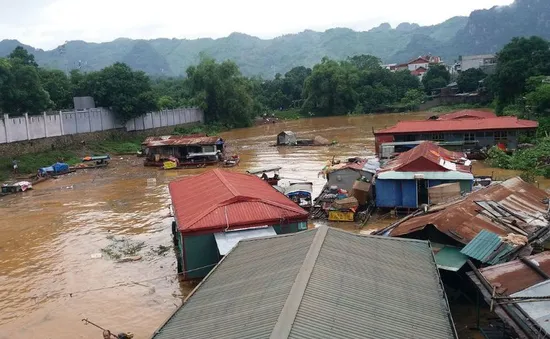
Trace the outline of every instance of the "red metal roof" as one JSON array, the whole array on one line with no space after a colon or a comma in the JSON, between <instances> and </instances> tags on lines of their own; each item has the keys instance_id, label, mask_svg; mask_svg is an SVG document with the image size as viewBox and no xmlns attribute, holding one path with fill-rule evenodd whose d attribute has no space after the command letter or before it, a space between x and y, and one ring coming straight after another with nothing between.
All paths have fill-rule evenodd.
<instances>
[{"instance_id":1,"label":"red metal roof","mask_svg":"<svg viewBox=\"0 0 550 339\"><path fill-rule=\"evenodd\" d=\"M506 235L511 232L499 223L478 212L481 208L474 202L479 201L496 201L516 211L523 211L531 214L546 213L547 205L541 201L549 196L543 191L517 177L498 183L470 194L463 200L449 204L441 210L414 217L404 222L391 231L390 236L401 236L421 230L428 225L434 225L439 231L464 244L469 242L483 229L501 235Z\"/></svg>"},{"instance_id":2,"label":"red metal roof","mask_svg":"<svg viewBox=\"0 0 550 339\"><path fill-rule=\"evenodd\" d=\"M170 183L169 188L178 228L182 232L217 231L217 230L253 227L258 226L280 224L299 221L307 221L308 213L267 183L256 176L252 175L232 172L215 169L196 176L184 178Z\"/></svg>"},{"instance_id":3,"label":"red metal roof","mask_svg":"<svg viewBox=\"0 0 550 339\"><path fill-rule=\"evenodd\" d=\"M408 64L415 64L424 63L428 63L430 62L429 59L426 58L421 56L421 57L416 58L408 62Z\"/></svg>"},{"instance_id":4,"label":"red metal roof","mask_svg":"<svg viewBox=\"0 0 550 339\"><path fill-rule=\"evenodd\" d=\"M507 130L530 129L536 129L538 126L538 122L534 121L518 119L517 117L495 117L497 118L475 119L453 120L428 120L406 121L401 121L392 127L376 131L374 135L389 134L404 134L408 133L437 132L468 131L493 130Z\"/></svg>"},{"instance_id":5,"label":"red metal roof","mask_svg":"<svg viewBox=\"0 0 550 339\"><path fill-rule=\"evenodd\" d=\"M173 146L184 145L212 145L216 143L216 141L220 139L218 136L208 136L205 134L195 134L191 135L184 135L180 136L176 135L169 136L151 137L146 138L142 144L148 147Z\"/></svg>"},{"instance_id":6,"label":"red metal roof","mask_svg":"<svg viewBox=\"0 0 550 339\"><path fill-rule=\"evenodd\" d=\"M455 170L449 167L457 166L456 167L456 171L471 173L471 167L455 163L461 159L466 157L465 153L453 152L445 149L429 141L425 141L408 151L400 154L394 159L387 163L379 172L393 171L408 172L426 171L435 172L448 171ZM454 164L448 165L446 168L440 161L443 160Z\"/></svg>"},{"instance_id":7,"label":"red metal roof","mask_svg":"<svg viewBox=\"0 0 550 339\"><path fill-rule=\"evenodd\" d=\"M546 280L543 278L527 265L519 260L515 260L509 262L481 269L480 272L491 285L497 287L497 293L507 295L513 294ZM539 264L537 266L544 272L550 275L550 252L546 251L535 255L529 256L526 258Z\"/></svg>"},{"instance_id":8,"label":"red metal roof","mask_svg":"<svg viewBox=\"0 0 550 339\"><path fill-rule=\"evenodd\" d=\"M428 71L423 67L420 67L410 73L413 75L419 75L423 74Z\"/></svg>"},{"instance_id":9,"label":"red metal roof","mask_svg":"<svg viewBox=\"0 0 550 339\"><path fill-rule=\"evenodd\" d=\"M440 115L437 120L449 120L470 119L477 119L496 118L497 116L492 112L487 111L471 110L462 110L446 114Z\"/></svg>"}]
</instances>

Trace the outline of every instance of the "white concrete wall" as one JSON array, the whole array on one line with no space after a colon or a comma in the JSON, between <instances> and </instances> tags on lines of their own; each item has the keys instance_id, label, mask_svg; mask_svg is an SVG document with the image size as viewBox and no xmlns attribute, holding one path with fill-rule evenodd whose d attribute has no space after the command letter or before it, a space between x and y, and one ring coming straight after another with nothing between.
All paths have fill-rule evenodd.
<instances>
[{"instance_id":1,"label":"white concrete wall","mask_svg":"<svg viewBox=\"0 0 550 339\"><path fill-rule=\"evenodd\" d=\"M119 128L124 128L128 131L144 130L161 127L172 126L188 123L204 122L204 113L198 108L183 108L149 113L129 121L123 126L117 123L114 114L107 109L101 108L88 109L90 110L48 113L31 116L27 115L11 117L7 114L0 116L0 143L4 143L73 134L103 131Z\"/></svg>"}]
</instances>

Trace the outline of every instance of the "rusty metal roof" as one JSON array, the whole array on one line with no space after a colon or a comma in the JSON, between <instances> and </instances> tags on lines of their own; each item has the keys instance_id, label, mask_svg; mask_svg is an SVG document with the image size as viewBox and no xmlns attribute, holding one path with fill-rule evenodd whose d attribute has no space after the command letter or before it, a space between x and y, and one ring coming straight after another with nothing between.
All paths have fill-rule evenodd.
<instances>
[{"instance_id":1,"label":"rusty metal roof","mask_svg":"<svg viewBox=\"0 0 550 339\"><path fill-rule=\"evenodd\" d=\"M464 244L469 243L482 229L504 236L510 233L516 233L501 223L515 219L518 225L530 226L534 225L539 226L545 225L547 221L544 217L549 205L542 203L549 196L546 192L525 182L520 177L515 177L498 184L493 185L470 194L461 200L441 206L435 206L426 214L414 217L400 224L390 232L390 236L401 236L424 229L428 225L434 225L439 231ZM482 201L496 202L524 217L529 222L525 222L509 216L497 216L490 218L482 212L483 208L475 202Z\"/></svg>"},{"instance_id":2,"label":"rusty metal roof","mask_svg":"<svg viewBox=\"0 0 550 339\"><path fill-rule=\"evenodd\" d=\"M424 171L458 171L466 173L471 173L471 167L458 163L462 159L467 159L464 153L450 151L443 148L430 141L425 141L408 151L402 153L382 167L378 172L395 171L409 172Z\"/></svg>"},{"instance_id":3,"label":"rusty metal roof","mask_svg":"<svg viewBox=\"0 0 550 339\"><path fill-rule=\"evenodd\" d=\"M180 136L174 135L169 136L151 137L147 137L142 144L148 147L177 146L184 145L212 145L216 143L220 138L217 136L208 136L205 134L195 134L193 135L184 135Z\"/></svg>"},{"instance_id":4,"label":"rusty metal roof","mask_svg":"<svg viewBox=\"0 0 550 339\"><path fill-rule=\"evenodd\" d=\"M496 292L501 295L508 295L516 293L546 280L520 260L515 260L509 262L481 269L480 272L491 285L497 287ZM542 253L526 257L528 259L532 261L544 272L550 275L550 252L542 252Z\"/></svg>"},{"instance_id":5,"label":"rusty metal roof","mask_svg":"<svg viewBox=\"0 0 550 339\"><path fill-rule=\"evenodd\" d=\"M376 131L374 135L395 134L426 133L449 132L480 131L503 130L519 130L528 129L535 130L538 126L538 122L534 121L519 119L516 117L507 116L481 119L429 120L401 121L392 127Z\"/></svg>"},{"instance_id":6,"label":"rusty metal roof","mask_svg":"<svg viewBox=\"0 0 550 339\"><path fill-rule=\"evenodd\" d=\"M205 338L319 338L425 338L444 339L457 338L448 304L429 243L425 241L358 235L324 226L316 229L275 237L240 241L209 274L161 328L154 335L154 339Z\"/></svg>"},{"instance_id":7,"label":"rusty metal roof","mask_svg":"<svg viewBox=\"0 0 550 339\"><path fill-rule=\"evenodd\" d=\"M308 213L269 184L254 175L246 174L215 169L196 176L183 178L169 183L169 189L178 227L181 232L213 231L229 228L233 229L278 224L301 221L307 221Z\"/></svg>"}]
</instances>

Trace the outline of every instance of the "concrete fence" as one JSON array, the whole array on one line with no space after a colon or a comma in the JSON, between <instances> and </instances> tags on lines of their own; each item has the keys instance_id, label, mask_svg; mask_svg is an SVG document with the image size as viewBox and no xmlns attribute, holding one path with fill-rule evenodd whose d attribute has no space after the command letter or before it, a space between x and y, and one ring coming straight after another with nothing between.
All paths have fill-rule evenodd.
<instances>
[{"instance_id":1,"label":"concrete fence","mask_svg":"<svg viewBox=\"0 0 550 339\"><path fill-rule=\"evenodd\" d=\"M128 131L137 131L183 124L204 122L204 113L198 108L184 108L148 113L142 116L128 121L125 125L121 125L116 122L114 115L110 110L103 108L87 109L89 110L51 112L33 116L25 115L11 118L7 113L0 117L0 143L6 143L75 134L105 131L122 128Z\"/></svg>"}]
</instances>

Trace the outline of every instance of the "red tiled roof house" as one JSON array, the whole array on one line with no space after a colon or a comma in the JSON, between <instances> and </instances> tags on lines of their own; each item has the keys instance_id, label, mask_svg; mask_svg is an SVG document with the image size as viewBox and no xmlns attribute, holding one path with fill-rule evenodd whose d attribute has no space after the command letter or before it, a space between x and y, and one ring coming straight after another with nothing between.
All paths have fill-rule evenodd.
<instances>
[{"instance_id":1,"label":"red tiled roof house","mask_svg":"<svg viewBox=\"0 0 550 339\"><path fill-rule=\"evenodd\" d=\"M172 229L177 249L178 272L183 273L184 279L203 278L233 246L241 239L296 232L307 229L308 213L271 186L256 176L216 169L196 176L183 178L170 183L169 188L175 220Z\"/></svg>"}]
</instances>

